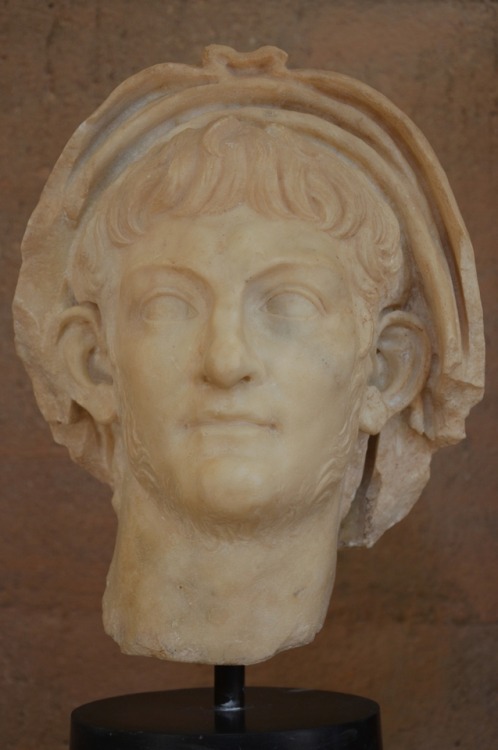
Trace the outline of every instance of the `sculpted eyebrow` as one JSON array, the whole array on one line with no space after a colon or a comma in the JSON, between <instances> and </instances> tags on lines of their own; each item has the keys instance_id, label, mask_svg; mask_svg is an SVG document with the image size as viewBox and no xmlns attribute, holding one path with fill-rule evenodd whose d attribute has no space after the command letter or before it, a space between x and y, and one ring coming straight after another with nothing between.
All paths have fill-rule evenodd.
<instances>
[{"instance_id":1,"label":"sculpted eyebrow","mask_svg":"<svg viewBox=\"0 0 498 750\"><path fill-rule=\"evenodd\" d=\"M186 281L200 286L203 285L203 279L198 274L187 268L161 264L153 264L146 266L133 269L123 276L123 283L130 283L139 288L142 286L149 286L152 278L153 283L159 282L163 279L173 281Z\"/></svg>"},{"instance_id":2,"label":"sculpted eyebrow","mask_svg":"<svg viewBox=\"0 0 498 750\"><path fill-rule=\"evenodd\" d=\"M317 263L302 261L294 262L283 262L262 270L250 278L248 282L255 283L271 280L274 276L276 280L288 278L294 283L302 282L304 284L310 281L319 282L322 286L326 280L328 285L332 281L336 280L341 288L345 280L343 272L334 268L325 261Z\"/></svg>"}]
</instances>

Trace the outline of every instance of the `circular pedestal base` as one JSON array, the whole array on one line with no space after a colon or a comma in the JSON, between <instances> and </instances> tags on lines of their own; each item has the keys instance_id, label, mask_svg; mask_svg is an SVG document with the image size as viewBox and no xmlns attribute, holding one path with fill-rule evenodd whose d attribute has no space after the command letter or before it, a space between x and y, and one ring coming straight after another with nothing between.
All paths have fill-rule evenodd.
<instances>
[{"instance_id":1,"label":"circular pedestal base","mask_svg":"<svg viewBox=\"0 0 498 750\"><path fill-rule=\"evenodd\" d=\"M379 706L369 699L338 693L292 689L262 688L246 688L244 709L217 711L213 708L213 692L210 688L146 693L114 697L86 704L73 711L71 718L71 735L70 750L196 750L202 748L223 750L382 750Z\"/></svg>"}]
</instances>

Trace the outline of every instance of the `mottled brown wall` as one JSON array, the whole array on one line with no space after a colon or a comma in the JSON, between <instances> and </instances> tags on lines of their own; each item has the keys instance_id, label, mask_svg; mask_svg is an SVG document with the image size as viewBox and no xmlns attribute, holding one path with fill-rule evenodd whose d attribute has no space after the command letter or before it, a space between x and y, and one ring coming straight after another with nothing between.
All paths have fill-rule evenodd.
<instances>
[{"instance_id":1,"label":"mottled brown wall","mask_svg":"<svg viewBox=\"0 0 498 750\"><path fill-rule=\"evenodd\" d=\"M1 463L0 548L2 571L0 591L0 745L7 750L60 750L66 746L69 710L77 704L114 693L209 684L210 669L123 656L103 633L100 620L100 599L115 530L108 491L76 468L53 442L36 408L27 378L13 353L10 305L19 264L19 245L23 229L47 175L71 132L123 78L144 67L167 59L197 64L203 45L218 41L245 50L265 44L277 44L289 51L291 66L330 68L357 76L387 94L422 127L445 166L474 240L487 324L488 360L488 396L468 421L468 441L437 456L431 483L409 518L385 535L374 549L341 552L337 587L326 626L313 645L281 655L248 671L251 683L302 686L356 692L376 698L382 704L386 750L491 750L498 746L498 549L496 424L497 420L497 252L495 248L498 138L498 3L486 1L251 0L147 0L3 0L0 7L1 325L0 459Z\"/></svg>"}]
</instances>

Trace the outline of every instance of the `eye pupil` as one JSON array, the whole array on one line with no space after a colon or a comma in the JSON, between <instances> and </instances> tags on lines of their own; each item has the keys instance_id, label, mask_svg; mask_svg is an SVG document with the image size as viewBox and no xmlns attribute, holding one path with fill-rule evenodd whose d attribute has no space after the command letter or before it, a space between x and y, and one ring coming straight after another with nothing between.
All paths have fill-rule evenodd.
<instances>
[{"instance_id":1,"label":"eye pupil","mask_svg":"<svg viewBox=\"0 0 498 750\"><path fill-rule=\"evenodd\" d=\"M266 301L265 306L265 311L271 315L287 318L302 319L308 319L317 315L318 311L317 305L310 298L299 292L288 291L275 294Z\"/></svg>"},{"instance_id":2,"label":"eye pupil","mask_svg":"<svg viewBox=\"0 0 498 750\"><path fill-rule=\"evenodd\" d=\"M141 309L141 315L144 320L153 321L175 321L186 320L195 316L196 312L190 303L181 297L171 293L162 293L156 295L144 303Z\"/></svg>"}]
</instances>

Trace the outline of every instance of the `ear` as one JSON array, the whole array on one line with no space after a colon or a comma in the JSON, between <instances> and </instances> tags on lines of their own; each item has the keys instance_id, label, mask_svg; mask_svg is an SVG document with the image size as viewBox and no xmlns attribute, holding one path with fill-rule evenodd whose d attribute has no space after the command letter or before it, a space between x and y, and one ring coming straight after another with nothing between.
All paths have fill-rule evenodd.
<instances>
[{"instance_id":1,"label":"ear","mask_svg":"<svg viewBox=\"0 0 498 750\"><path fill-rule=\"evenodd\" d=\"M372 373L364 397L360 413L360 429L371 435L378 434L390 417L402 411L416 400L422 389L428 375L430 360L430 343L422 323L415 315L402 311L393 311L384 315L381 321L376 350L373 354Z\"/></svg>"},{"instance_id":2,"label":"ear","mask_svg":"<svg viewBox=\"0 0 498 750\"><path fill-rule=\"evenodd\" d=\"M60 316L57 337L57 352L62 361L61 366L69 375L68 392L72 399L90 413L97 423L107 424L113 421L117 414L114 388L110 365L103 337L98 307L91 304L72 306Z\"/></svg>"}]
</instances>

